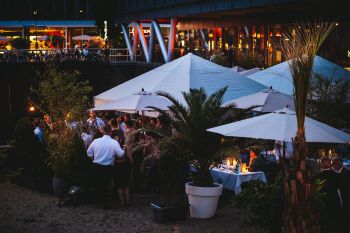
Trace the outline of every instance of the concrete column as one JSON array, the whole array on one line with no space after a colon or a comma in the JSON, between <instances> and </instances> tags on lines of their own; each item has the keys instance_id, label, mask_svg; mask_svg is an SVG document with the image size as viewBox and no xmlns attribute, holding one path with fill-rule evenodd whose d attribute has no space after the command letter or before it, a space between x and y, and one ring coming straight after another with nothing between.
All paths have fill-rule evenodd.
<instances>
[{"instance_id":1,"label":"concrete column","mask_svg":"<svg viewBox=\"0 0 350 233\"><path fill-rule=\"evenodd\" d=\"M67 49L68 45L67 44L68 40L68 36L67 27L65 27L65 49Z\"/></svg>"},{"instance_id":2,"label":"concrete column","mask_svg":"<svg viewBox=\"0 0 350 233\"><path fill-rule=\"evenodd\" d=\"M121 24L121 28L123 33L124 38L128 51L128 56L129 54L131 61L133 58L133 54L134 56L133 49L131 46L131 43L128 35L128 31L126 27L124 26L126 25Z\"/></svg>"},{"instance_id":3,"label":"concrete column","mask_svg":"<svg viewBox=\"0 0 350 233\"><path fill-rule=\"evenodd\" d=\"M165 62L167 62L167 59L168 55L164 40L161 32L159 24L154 20L152 20L151 24L153 25L154 29L154 31L158 40L161 51Z\"/></svg>"},{"instance_id":4,"label":"concrete column","mask_svg":"<svg viewBox=\"0 0 350 233\"><path fill-rule=\"evenodd\" d=\"M134 54L133 58L135 62L136 61L137 49L139 42L139 35L138 31L136 27L133 27L134 34L133 41L133 56Z\"/></svg>"}]
</instances>

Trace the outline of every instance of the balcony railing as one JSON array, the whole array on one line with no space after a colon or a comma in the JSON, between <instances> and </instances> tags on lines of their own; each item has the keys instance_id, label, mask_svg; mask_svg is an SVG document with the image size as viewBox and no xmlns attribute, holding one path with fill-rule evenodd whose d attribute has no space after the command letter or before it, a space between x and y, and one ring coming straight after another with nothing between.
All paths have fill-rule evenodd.
<instances>
[{"instance_id":1,"label":"balcony railing","mask_svg":"<svg viewBox=\"0 0 350 233\"><path fill-rule=\"evenodd\" d=\"M4 50L0 50L0 62L10 63L11 62L58 62L75 60L76 61L98 61L114 63L142 62L144 62L144 59L139 49L136 53L132 55L128 49L93 49L89 48L87 49L34 49Z\"/></svg>"}]
</instances>

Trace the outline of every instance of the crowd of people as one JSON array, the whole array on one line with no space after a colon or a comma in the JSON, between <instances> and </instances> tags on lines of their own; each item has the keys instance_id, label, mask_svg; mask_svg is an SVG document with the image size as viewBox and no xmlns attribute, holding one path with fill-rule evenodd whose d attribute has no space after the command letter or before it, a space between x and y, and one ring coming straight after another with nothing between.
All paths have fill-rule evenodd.
<instances>
[{"instance_id":1,"label":"crowd of people","mask_svg":"<svg viewBox=\"0 0 350 233\"><path fill-rule=\"evenodd\" d=\"M96 115L96 112L90 110L89 117L86 122L82 122L82 129L81 138L87 151L87 156L91 158L92 163L93 185L96 192L96 196L102 203L105 208L109 208L109 198L111 191L111 185L118 194L121 207L130 205L130 189L135 193L140 193L155 192L159 184L157 176L157 160L159 157L159 152L153 137L144 133L137 134L136 130L142 126L153 128L161 128L163 125L161 118L139 118L131 119L131 115L118 116L114 115L104 116L103 119ZM42 124L39 118L35 119L34 124L34 133L41 143L46 132L55 131L55 126L50 116L46 114ZM74 128L78 126L77 122L70 123L66 122L67 128ZM144 146L137 149L135 145L142 140ZM138 137L136 141L135 137Z\"/></svg>"}]
</instances>

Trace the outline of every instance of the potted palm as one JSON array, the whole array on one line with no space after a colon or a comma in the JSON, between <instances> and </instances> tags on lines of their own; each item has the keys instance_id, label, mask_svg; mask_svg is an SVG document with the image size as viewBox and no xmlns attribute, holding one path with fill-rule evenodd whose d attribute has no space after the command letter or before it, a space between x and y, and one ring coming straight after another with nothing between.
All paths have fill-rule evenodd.
<instances>
[{"instance_id":1,"label":"potted palm","mask_svg":"<svg viewBox=\"0 0 350 233\"><path fill-rule=\"evenodd\" d=\"M161 139L158 145L160 153L157 165L160 177L160 188L166 198L163 201L151 203L151 207L153 211L156 222L163 223L169 221L186 220L189 206L184 197L184 185L188 172L188 166L182 150L179 146L180 144L175 141L179 139L164 137L166 138Z\"/></svg>"},{"instance_id":2,"label":"potted palm","mask_svg":"<svg viewBox=\"0 0 350 233\"><path fill-rule=\"evenodd\" d=\"M222 193L223 185L214 183L210 171L212 165L221 160L220 156L225 156L231 154L229 149L222 150L224 145L220 143L220 136L209 133L205 129L219 125L227 121L232 120L232 114L229 114L233 106L221 108L222 100L227 88L225 86L208 97L203 88L199 89L192 89L187 93L182 93L187 105L181 103L168 93L162 92L156 94L166 97L171 101L173 105L169 107L169 111L163 111L154 107L154 109L160 112L170 123L176 133L172 138L173 143L177 143L181 149L182 153L189 162L191 166L197 172L191 177L192 181L185 184L185 189L189 200L191 216L197 218L209 218L215 215L216 210L219 198Z\"/></svg>"}]
</instances>

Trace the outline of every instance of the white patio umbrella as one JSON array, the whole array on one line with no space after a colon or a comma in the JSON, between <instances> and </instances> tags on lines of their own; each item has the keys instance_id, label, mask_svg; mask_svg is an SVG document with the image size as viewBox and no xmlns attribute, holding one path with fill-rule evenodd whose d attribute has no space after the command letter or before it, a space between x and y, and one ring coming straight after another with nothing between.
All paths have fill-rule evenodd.
<instances>
[{"instance_id":1,"label":"white patio umbrella","mask_svg":"<svg viewBox=\"0 0 350 233\"><path fill-rule=\"evenodd\" d=\"M208 96L212 94L221 88L227 86L228 88L224 96L224 102L260 91L266 89L267 87L234 72L229 68L218 65L193 54L190 53L186 55L149 71L98 95L94 99L95 107L119 99L129 96L143 88L153 93L160 91L164 91L170 94L181 103L187 105L182 93L187 92L191 89L195 89L204 88Z\"/></svg>"},{"instance_id":2,"label":"white patio umbrella","mask_svg":"<svg viewBox=\"0 0 350 233\"><path fill-rule=\"evenodd\" d=\"M287 106L292 110L295 110L294 105L294 101L292 96L281 93L279 91L275 90L270 87L269 89L263 90L257 93L241 97L227 102L222 105L227 106L233 104L235 104L237 108L241 108L243 109L248 108L252 106L260 106L253 109L254 111L267 112L273 112L277 110L281 109Z\"/></svg>"},{"instance_id":3,"label":"white patio umbrella","mask_svg":"<svg viewBox=\"0 0 350 233\"><path fill-rule=\"evenodd\" d=\"M0 41L5 41L6 42L10 40L9 38L5 37L0 35Z\"/></svg>"},{"instance_id":4,"label":"white patio umbrella","mask_svg":"<svg viewBox=\"0 0 350 233\"><path fill-rule=\"evenodd\" d=\"M49 39L49 37L45 35L41 36L36 38L38 39L36 40L41 41L45 41Z\"/></svg>"},{"instance_id":5,"label":"white patio umbrella","mask_svg":"<svg viewBox=\"0 0 350 233\"><path fill-rule=\"evenodd\" d=\"M149 115L144 113L145 111L150 112L156 112L155 110L148 107L156 107L162 110L168 110L168 107L172 105L171 101L164 97L147 92L142 89L142 91L138 92L133 95L122 98L93 108L93 110L99 111L100 110L115 110L123 112L132 113L141 112L142 115ZM150 114L153 116L155 116L154 114Z\"/></svg>"},{"instance_id":6,"label":"white patio umbrella","mask_svg":"<svg viewBox=\"0 0 350 233\"><path fill-rule=\"evenodd\" d=\"M85 41L90 40L94 38L93 36L85 35L78 35L80 36L75 36L71 38L74 40L83 40L81 41L87 40Z\"/></svg>"},{"instance_id":7,"label":"white patio umbrella","mask_svg":"<svg viewBox=\"0 0 350 233\"><path fill-rule=\"evenodd\" d=\"M239 71L238 73L245 76L248 76L261 71L260 68L256 67L254 68L242 71Z\"/></svg>"},{"instance_id":8,"label":"white patio umbrella","mask_svg":"<svg viewBox=\"0 0 350 233\"><path fill-rule=\"evenodd\" d=\"M288 109L289 108L284 108L284 109L271 113L220 126L208 129L206 131L217 133L226 136L250 138L262 139L277 140L286 142L291 141L295 137L297 130L297 122L295 112ZM313 142L336 143L346 143L350 142L350 135L332 127L307 117L306 116L305 122L306 142Z\"/></svg>"},{"instance_id":9,"label":"white patio umbrella","mask_svg":"<svg viewBox=\"0 0 350 233\"><path fill-rule=\"evenodd\" d=\"M249 75L245 75L250 79L260 83L266 86L271 86L275 89L281 92L289 95L293 95L293 80L288 63L287 61L281 63L268 68L259 72ZM313 68L313 75L317 74L321 76L334 82L342 80L350 80L350 72L346 70L342 67L335 64L319 56L316 56L314 61Z\"/></svg>"}]
</instances>

